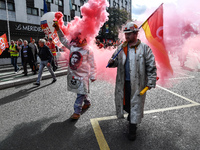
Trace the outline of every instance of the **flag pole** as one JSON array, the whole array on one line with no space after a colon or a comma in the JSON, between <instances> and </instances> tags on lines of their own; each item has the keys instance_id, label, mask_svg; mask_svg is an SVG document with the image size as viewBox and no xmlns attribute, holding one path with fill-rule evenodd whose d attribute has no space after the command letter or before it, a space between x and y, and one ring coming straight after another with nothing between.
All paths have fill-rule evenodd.
<instances>
[{"instance_id":1,"label":"flag pole","mask_svg":"<svg viewBox=\"0 0 200 150\"><path fill-rule=\"evenodd\" d=\"M140 29L149 19L150 18L151 18L154 13L165 3L161 3L161 5L149 16L146 20L139 28Z\"/></svg>"},{"instance_id":2,"label":"flag pole","mask_svg":"<svg viewBox=\"0 0 200 150\"><path fill-rule=\"evenodd\" d=\"M7 4L7 0L5 0L6 6L7 19L7 23L8 33L9 45L11 40L10 37L10 33L9 20L8 8Z\"/></svg>"}]
</instances>

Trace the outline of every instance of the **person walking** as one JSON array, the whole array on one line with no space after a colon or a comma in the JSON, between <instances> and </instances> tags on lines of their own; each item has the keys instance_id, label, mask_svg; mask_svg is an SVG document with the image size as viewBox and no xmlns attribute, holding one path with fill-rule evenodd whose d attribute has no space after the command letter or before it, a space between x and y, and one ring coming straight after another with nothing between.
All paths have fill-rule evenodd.
<instances>
[{"instance_id":1,"label":"person walking","mask_svg":"<svg viewBox=\"0 0 200 150\"><path fill-rule=\"evenodd\" d=\"M57 69L58 63L57 65L57 60L56 55L57 55L56 51L56 47L54 43L53 42L52 38L49 38L48 41L48 45L47 45L52 53L53 56L52 63L51 62L53 69L54 73Z\"/></svg>"},{"instance_id":2,"label":"person walking","mask_svg":"<svg viewBox=\"0 0 200 150\"><path fill-rule=\"evenodd\" d=\"M154 55L152 52L151 48L147 45L141 42L138 38L138 32L139 30L137 25L133 22L128 22L125 26L124 30L125 36L126 41L120 45L114 53L112 57L109 61L109 67L117 67L117 73L115 91L115 101L117 117L119 118L123 118L123 110L125 110L128 114L129 127L129 131L128 138L133 141L136 139L137 124L141 123L143 116L145 99L147 94L142 95L138 94L147 86L150 88L155 88L156 84L157 70ZM113 58L119 51L120 49L121 51L114 60Z\"/></svg>"},{"instance_id":3,"label":"person walking","mask_svg":"<svg viewBox=\"0 0 200 150\"><path fill-rule=\"evenodd\" d=\"M17 60L19 56L19 49L17 48L17 44L14 43L14 40L11 40L11 45L9 46L9 50L8 51L10 54L11 59L11 63L14 67L15 74L17 74L19 72L20 68L19 66L18 68L17 61Z\"/></svg>"},{"instance_id":4,"label":"person walking","mask_svg":"<svg viewBox=\"0 0 200 150\"><path fill-rule=\"evenodd\" d=\"M39 42L39 51L38 55L40 58L41 59L40 64L38 76L38 78L36 82L35 84L34 82L34 85L38 85L38 86L40 85L40 81L42 76L43 68L46 66L48 70L51 74L51 75L53 78L52 84L53 83L57 81L57 80L55 75L51 68L51 62L53 58L52 54L49 49L45 44L46 43L45 39L40 39Z\"/></svg>"},{"instance_id":5,"label":"person walking","mask_svg":"<svg viewBox=\"0 0 200 150\"><path fill-rule=\"evenodd\" d=\"M29 43L29 47L30 47L33 54L33 70L34 68L36 70L35 75L38 70L38 69L37 65L38 67L37 63L38 49L36 42L35 44L35 39L31 39L33 40Z\"/></svg>"},{"instance_id":6,"label":"person walking","mask_svg":"<svg viewBox=\"0 0 200 150\"><path fill-rule=\"evenodd\" d=\"M23 63L24 75L25 76L27 76L27 63L29 63L30 67L31 68L33 73L36 74L36 71L34 63L34 59L32 51L28 44L28 41L26 40L24 40L24 45L22 46L21 53L21 58Z\"/></svg>"},{"instance_id":7,"label":"person walking","mask_svg":"<svg viewBox=\"0 0 200 150\"><path fill-rule=\"evenodd\" d=\"M96 77L96 64L94 60L94 56L92 50L87 46L87 42L86 39L83 39L80 37L81 33L76 33L72 39L71 43L68 40L64 35L62 31L59 27L58 23L55 22L53 26L54 26L58 34L60 40L62 44L70 50L69 59L68 73L67 80L68 90L77 94L77 97L74 104L74 112L70 118L75 120L79 119L82 111L88 109L91 105L89 98L88 100L89 88L89 81L90 79L92 83L96 80L95 75ZM84 101L84 105L82 105L83 103Z\"/></svg>"}]
</instances>

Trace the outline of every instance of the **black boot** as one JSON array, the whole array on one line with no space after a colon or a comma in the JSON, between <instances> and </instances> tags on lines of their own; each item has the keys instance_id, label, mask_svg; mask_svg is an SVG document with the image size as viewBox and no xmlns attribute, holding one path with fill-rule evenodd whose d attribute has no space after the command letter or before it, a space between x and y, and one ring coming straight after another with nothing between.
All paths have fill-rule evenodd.
<instances>
[{"instance_id":1,"label":"black boot","mask_svg":"<svg viewBox=\"0 0 200 150\"><path fill-rule=\"evenodd\" d=\"M128 139L131 141L135 141L136 140L136 136L137 124L131 124L130 122L129 126L129 130Z\"/></svg>"}]
</instances>

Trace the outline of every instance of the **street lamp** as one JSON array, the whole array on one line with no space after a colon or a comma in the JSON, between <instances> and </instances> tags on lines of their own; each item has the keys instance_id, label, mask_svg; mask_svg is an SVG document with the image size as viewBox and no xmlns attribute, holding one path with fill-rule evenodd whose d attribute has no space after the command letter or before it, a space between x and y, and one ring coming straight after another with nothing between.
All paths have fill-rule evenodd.
<instances>
[{"instance_id":1,"label":"street lamp","mask_svg":"<svg viewBox=\"0 0 200 150\"><path fill-rule=\"evenodd\" d=\"M11 40L10 37L10 31L9 22L9 18L8 9L7 0L5 0L6 6L7 19L7 23L8 33L9 45Z\"/></svg>"}]
</instances>

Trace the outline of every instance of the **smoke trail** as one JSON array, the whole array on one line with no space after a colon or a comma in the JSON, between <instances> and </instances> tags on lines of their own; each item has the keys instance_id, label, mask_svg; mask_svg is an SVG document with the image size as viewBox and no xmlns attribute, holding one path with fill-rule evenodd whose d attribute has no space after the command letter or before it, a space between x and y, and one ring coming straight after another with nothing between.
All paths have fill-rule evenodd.
<instances>
[{"instance_id":1,"label":"smoke trail","mask_svg":"<svg viewBox=\"0 0 200 150\"><path fill-rule=\"evenodd\" d=\"M200 15L199 6L200 2L195 1L193 0L189 1L185 0L175 0L172 2L168 2L164 3L164 35L165 45L167 50L169 54L171 64L175 71L173 77L179 76L181 75L176 72L183 72L183 69L186 69L190 71L198 68L200 63L200 47L198 43L199 43L200 39L199 31ZM144 22L145 20L157 7L152 7L154 6L148 7L148 4L145 13L139 15L138 18L143 18L138 21L140 22ZM145 37L143 31L141 31L140 34L140 39L144 42L148 44L148 42ZM160 74L160 70L158 70L158 74ZM163 1L159 2L162 3Z\"/></svg>"},{"instance_id":2,"label":"smoke trail","mask_svg":"<svg viewBox=\"0 0 200 150\"><path fill-rule=\"evenodd\" d=\"M62 19L62 14L61 12L57 12L55 15L55 18L58 19L59 24L62 30L69 40L71 40L76 33L81 33L81 38L87 38L87 42L89 43L94 40L95 37L97 36L100 29L103 25L108 19L108 14L106 10L106 7L109 7L109 4L107 0L89 0L88 2L84 4L81 8L81 12L82 18L75 16L73 20L66 25L68 26L64 26L64 23Z\"/></svg>"}]
</instances>

